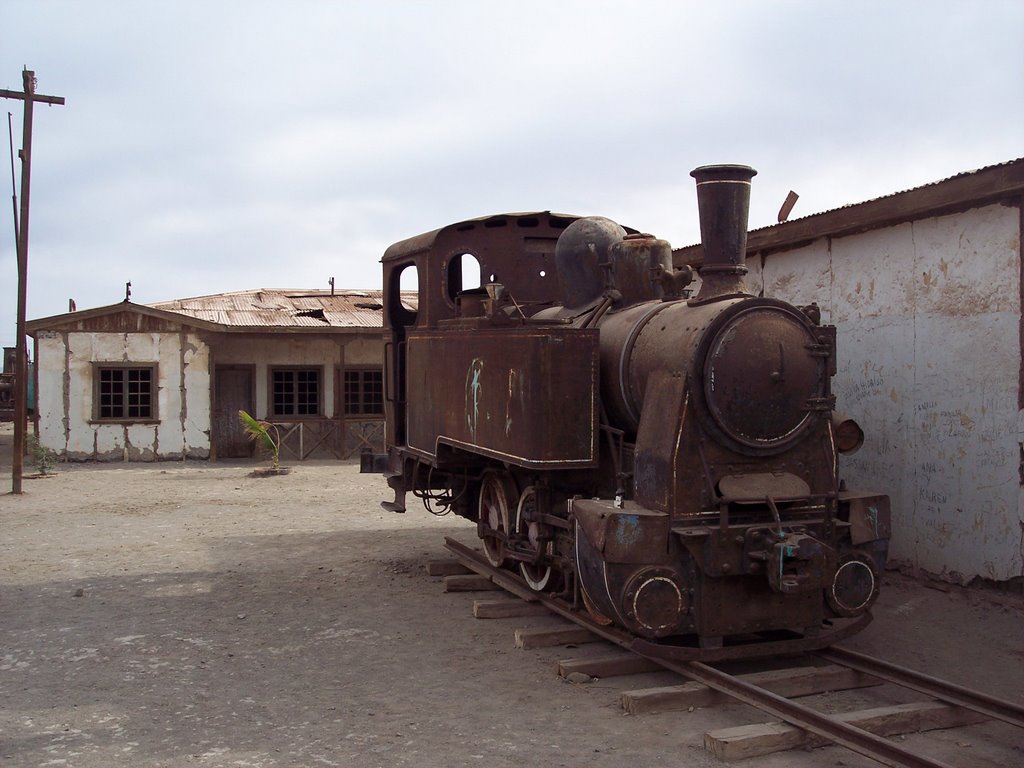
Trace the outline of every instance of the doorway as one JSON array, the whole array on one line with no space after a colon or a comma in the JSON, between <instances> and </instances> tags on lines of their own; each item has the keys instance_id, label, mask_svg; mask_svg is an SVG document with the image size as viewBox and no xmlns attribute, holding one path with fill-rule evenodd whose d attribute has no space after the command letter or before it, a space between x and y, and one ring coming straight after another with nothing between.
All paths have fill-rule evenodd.
<instances>
[{"instance_id":1,"label":"doorway","mask_svg":"<svg viewBox=\"0 0 1024 768\"><path fill-rule=\"evenodd\" d=\"M254 387L255 373L254 366L242 365L219 365L215 367L212 424L214 449L216 458L250 458L253 454L253 443L248 439L238 416L238 410L245 410L254 416Z\"/></svg>"}]
</instances>

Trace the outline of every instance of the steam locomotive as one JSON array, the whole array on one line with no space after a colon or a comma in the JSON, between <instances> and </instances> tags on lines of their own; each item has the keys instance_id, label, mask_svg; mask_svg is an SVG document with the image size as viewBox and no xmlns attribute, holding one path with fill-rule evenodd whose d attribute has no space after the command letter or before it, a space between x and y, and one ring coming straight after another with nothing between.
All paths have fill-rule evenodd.
<instances>
[{"instance_id":1,"label":"steam locomotive","mask_svg":"<svg viewBox=\"0 0 1024 768\"><path fill-rule=\"evenodd\" d=\"M837 453L858 448L864 436L855 423L836 414L830 382L836 371L835 327L821 324L818 308L753 296L744 289L747 216L753 168L722 164L694 170L704 256L696 292L694 269L673 267L670 243L599 217L580 218L543 212L498 215L455 224L393 244L384 255L386 455L364 457L363 470L383 471L396 495L382 507L404 513L410 491L436 513L453 512L474 522L489 563L517 572L532 590L555 592L599 625L613 625L655 649L690 649L690 658L729 656L729 649L769 644L779 650L823 647L869 622L887 554L891 509L886 495L847 490L838 478ZM402 288L411 272L417 277L418 306L402 302ZM464 278L479 269L480 281L471 287Z\"/></svg>"}]
</instances>

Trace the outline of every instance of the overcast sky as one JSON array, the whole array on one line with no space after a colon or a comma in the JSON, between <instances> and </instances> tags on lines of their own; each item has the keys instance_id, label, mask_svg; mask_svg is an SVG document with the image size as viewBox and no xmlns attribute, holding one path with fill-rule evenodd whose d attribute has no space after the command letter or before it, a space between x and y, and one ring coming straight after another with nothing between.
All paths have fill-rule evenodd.
<instances>
[{"instance_id":1,"label":"overcast sky","mask_svg":"<svg viewBox=\"0 0 1024 768\"><path fill-rule=\"evenodd\" d=\"M691 168L714 162L744 163L756 167L750 228L770 225L790 188L801 194L793 218L891 193L1024 155L1024 1L845 2L764 0L760 2L530 1L336 2L3 0L0 4L0 89L21 90L23 67L36 71L39 93L66 97L66 106L35 107L28 318L65 313L70 297L83 309L119 302L130 279L133 301L143 303L251 288L326 288L332 275L340 287L379 287L381 253L390 243L458 220L505 211L545 210L606 216L684 246L700 240ZM14 345L17 274L12 213L0 214L0 344ZM21 144L22 103L0 99L13 117L16 150ZM10 162L4 157L3 188L10 190Z\"/></svg>"}]
</instances>

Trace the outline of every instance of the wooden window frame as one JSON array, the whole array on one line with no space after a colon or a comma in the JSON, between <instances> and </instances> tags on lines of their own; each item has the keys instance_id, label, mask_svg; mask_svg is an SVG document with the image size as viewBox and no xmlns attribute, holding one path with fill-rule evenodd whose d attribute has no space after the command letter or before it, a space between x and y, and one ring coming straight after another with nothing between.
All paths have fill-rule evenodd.
<instances>
[{"instance_id":1,"label":"wooden window frame","mask_svg":"<svg viewBox=\"0 0 1024 768\"><path fill-rule=\"evenodd\" d=\"M341 368L339 378L339 390L338 395L340 403L340 412L346 420L357 421L371 421L384 419L384 371L382 366L350 366ZM368 374L376 374L379 378L380 397L379 404L379 411L371 412L350 412L348 408L349 404L346 378L349 373L359 374L360 380L360 407L365 405L365 391L363 375Z\"/></svg>"},{"instance_id":2,"label":"wooden window frame","mask_svg":"<svg viewBox=\"0 0 1024 768\"><path fill-rule=\"evenodd\" d=\"M323 366L281 365L268 367L267 413L269 420L282 422L295 421L306 419L320 419L324 417L324 397L325 382ZM275 406L275 378L276 374L286 372L296 373L301 372L315 372L317 377L316 413L277 413ZM293 394L297 396L297 385ZM298 410L296 405L293 410ZM293 386L295 382L293 377Z\"/></svg>"},{"instance_id":3,"label":"wooden window frame","mask_svg":"<svg viewBox=\"0 0 1024 768\"><path fill-rule=\"evenodd\" d=\"M155 362L148 363L93 361L92 366L92 414L91 423L115 424L129 424L142 423L146 424L159 423L158 395L159 391L159 365ZM149 392L148 415L131 416L126 413L130 406L125 399L129 396L127 382L128 371L145 370L149 372ZM105 370L116 370L124 372L121 412L119 416L101 416L102 404L102 377Z\"/></svg>"}]
</instances>

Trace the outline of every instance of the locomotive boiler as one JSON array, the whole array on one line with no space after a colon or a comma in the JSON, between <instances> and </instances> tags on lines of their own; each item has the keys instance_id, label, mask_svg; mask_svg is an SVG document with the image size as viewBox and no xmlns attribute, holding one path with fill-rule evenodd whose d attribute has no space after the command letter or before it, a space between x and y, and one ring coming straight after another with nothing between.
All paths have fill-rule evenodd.
<instances>
[{"instance_id":1,"label":"locomotive boiler","mask_svg":"<svg viewBox=\"0 0 1024 768\"><path fill-rule=\"evenodd\" d=\"M386 456L365 456L364 469L383 471L396 495L382 506L403 513L410 492L436 513L451 511L474 522L489 563L515 571L532 590L552 592L599 625L613 625L635 636L648 647L695 658L750 654L757 646L797 650L823 646L867 624L885 563L889 532L889 497L846 489L839 480L837 453L858 448L863 436L854 422L837 415L830 381L836 370L836 328L821 323L819 309L751 295L744 287L747 214L753 168L723 164L694 170L704 256L696 291L693 269L673 266L670 243L602 218L562 216L548 212L498 215L456 224L397 243L384 253ZM417 277L418 304L402 303L402 288L411 272Z\"/></svg>"}]
</instances>

